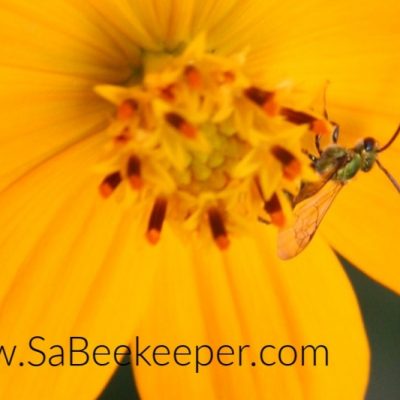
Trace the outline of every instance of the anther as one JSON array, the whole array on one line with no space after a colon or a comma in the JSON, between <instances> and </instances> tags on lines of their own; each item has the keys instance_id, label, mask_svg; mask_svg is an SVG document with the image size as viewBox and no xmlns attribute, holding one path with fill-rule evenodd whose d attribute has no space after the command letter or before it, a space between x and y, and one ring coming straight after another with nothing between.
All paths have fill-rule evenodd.
<instances>
[{"instance_id":1,"label":"anther","mask_svg":"<svg viewBox=\"0 0 400 400\"><path fill-rule=\"evenodd\" d=\"M266 212L270 217L271 223L278 227L283 227L285 223L285 217L278 197L276 193L274 193L268 201L265 201L264 205L264 209Z\"/></svg>"},{"instance_id":2,"label":"anther","mask_svg":"<svg viewBox=\"0 0 400 400\"><path fill-rule=\"evenodd\" d=\"M117 112L117 119L123 120L127 120L132 118L135 115L138 108L138 104L135 100L131 99L127 99L122 102L118 107Z\"/></svg>"},{"instance_id":3,"label":"anther","mask_svg":"<svg viewBox=\"0 0 400 400\"><path fill-rule=\"evenodd\" d=\"M143 181L141 175L141 164L140 159L136 156L132 155L131 157L130 155L127 165L127 174L129 181L130 184L133 189L138 190L143 186Z\"/></svg>"},{"instance_id":4,"label":"anther","mask_svg":"<svg viewBox=\"0 0 400 400\"><path fill-rule=\"evenodd\" d=\"M169 85L165 87L160 90L160 94L161 98L168 102L172 102L175 100L176 96L176 85L172 84Z\"/></svg>"},{"instance_id":5,"label":"anther","mask_svg":"<svg viewBox=\"0 0 400 400\"><path fill-rule=\"evenodd\" d=\"M168 123L177 130L182 133L185 137L190 138L195 138L197 134L197 131L195 127L188 122L181 116L179 114L172 112L170 112L165 114L165 118Z\"/></svg>"},{"instance_id":6,"label":"anther","mask_svg":"<svg viewBox=\"0 0 400 400\"><path fill-rule=\"evenodd\" d=\"M280 112L281 115L285 117L286 120L294 124L298 125L307 124L311 125L314 121L315 119L316 118L311 115L304 112L298 111L285 107L283 107Z\"/></svg>"},{"instance_id":7,"label":"anther","mask_svg":"<svg viewBox=\"0 0 400 400\"><path fill-rule=\"evenodd\" d=\"M117 171L106 176L103 180L99 187L99 191L101 195L103 198L107 198L111 195L121 182L122 180L121 172Z\"/></svg>"},{"instance_id":8,"label":"anther","mask_svg":"<svg viewBox=\"0 0 400 400\"><path fill-rule=\"evenodd\" d=\"M212 235L218 247L222 250L228 249L230 243L221 213L215 208L210 208L208 211L209 222Z\"/></svg>"},{"instance_id":9,"label":"anther","mask_svg":"<svg viewBox=\"0 0 400 400\"><path fill-rule=\"evenodd\" d=\"M317 134L325 135L326 134L330 134L331 130L331 127L329 122L325 120L317 118L307 113L301 111L297 111L287 107L284 107L280 110L280 114L288 121L294 124L299 125L304 125L304 124L308 125L310 130Z\"/></svg>"},{"instance_id":10,"label":"anther","mask_svg":"<svg viewBox=\"0 0 400 400\"><path fill-rule=\"evenodd\" d=\"M231 83L235 81L235 76L234 72L230 71L225 71L223 74L223 83Z\"/></svg>"},{"instance_id":11,"label":"anther","mask_svg":"<svg viewBox=\"0 0 400 400\"><path fill-rule=\"evenodd\" d=\"M276 159L281 162L283 174L286 179L292 180L299 176L301 172L301 164L299 160L290 152L284 148L278 145L271 147L271 152Z\"/></svg>"},{"instance_id":12,"label":"anther","mask_svg":"<svg viewBox=\"0 0 400 400\"><path fill-rule=\"evenodd\" d=\"M331 132L331 127L328 121L319 119L315 119L311 124L311 127L310 127L313 132L319 135L329 135Z\"/></svg>"},{"instance_id":13,"label":"anther","mask_svg":"<svg viewBox=\"0 0 400 400\"><path fill-rule=\"evenodd\" d=\"M278 104L275 99L275 93L273 92L266 91L256 87L251 87L246 89L244 93L249 99L259 106L270 116L275 116L279 114L280 108Z\"/></svg>"},{"instance_id":14,"label":"anther","mask_svg":"<svg viewBox=\"0 0 400 400\"><path fill-rule=\"evenodd\" d=\"M190 88L195 89L200 89L202 86L202 77L198 69L191 65L189 65L185 68L184 72L186 79L187 82Z\"/></svg>"},{"instance_id":15,"label":"anther","mask_svg":"<svg viewBox=\"0 0 400 400\"><path fill-rule=\"evenodd\" d=\"M124 144L128 142L131 138L130 132L128 127L126 127L121 133L114 138L115 143L120 144Z\"/></svg>"},{"instance_id":16,"label":"anther","mask_svg":"<svg viewBox=\"0 0 400 400\"><path fill-rule=\"evenodd\" d=\"M235 73L233 71L227 70L228 71L218 72L215 77L216 82L220 85L233 83L235 81L236 77Z\"/></svg>"},{"instance_id":17,"label":"anther","mask_svg":"<svg viewBox=\"0 0 400 400\"><path fill-rule=\"evenodd\" d=\"M167 200L161 197L157 198L153 206L152 210L148 224L147 233L146 235L148 240L151 244L155 244L159 241L161 234L162 228L166 213L167 205Z\"/></svg>"}]
</instances>

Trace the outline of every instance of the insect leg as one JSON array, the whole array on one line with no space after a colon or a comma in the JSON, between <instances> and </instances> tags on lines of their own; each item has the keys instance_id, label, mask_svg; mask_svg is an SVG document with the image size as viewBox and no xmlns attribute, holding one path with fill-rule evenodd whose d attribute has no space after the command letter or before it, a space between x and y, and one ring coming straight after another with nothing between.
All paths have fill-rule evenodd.
<instances>
[{"instance_id":1,"label":"insect leg","mask_svg":"<svg viewBox=\"0 0 400 400\"><path fill-rule=\"evenodd\" d=\"M312 167L314 167L316 162L317 162L318 159L319 158L309 152L308 150L304 149L302 149L302 152L310 159L312 163Z\"/></svg>"},{"instance_id":2,"label":"insect leg","mask_svg":"<svg viewBox=\"0 0 400 400\"><path fill-rule=\"evenodd\" d=\"M271 225L271 222L268 220L260 216L258 216L258 221L267 225Z\"/></svg>"},{"instance_id":3,"label":"insect leg","mask_svg":"<svg viewBox=\"0 0 400 400\"><path fill-rule=\"evenodd\" d=\"M322 148L321 150L320 140L321 136L322 135L319 134L315 135L315 145L317 150L320 156L322 153Z\"/></svg>"},{"instance_id":4,"label":"insect leg","mask_svg":"<svg viewBox=\"0 0 400 400\"><path fill-rule=\"evenodd\" d=\"M333 143L337 144L339 137L339 125L335 124L337 123L332 123L334 127L332 135L332 139Z\"/></svg>"},{"instance_id":5,"label":"insect leg","mask_svg":"<svg viewBox=\"0 0 400 400\"><path fill-rule=\"evenodd\" d=\"M292 209L293 209L295 205L294 201L295 197L295 195L287 190L284 189L283 192L286 197L287 198Z\"/></svg>"},{"instance_id":6,"label":"insect leg","mask_svg":"<svg viewBox=\"0 0 400 400\"><path fill-rule=\"evenodd\" d=\"M330 121L328 113L326 103L327 105L326 96L327 89L329 82L330 81L327 81L325 86L323 98L324 108L323 115L324 113L324 118L328 121L333 125L332 140L335 145L338 141L339 137L339 126L336 122ZM317 148L321 155L320 146L320 138L315 138Z\"/></svg>"}]
</instances>

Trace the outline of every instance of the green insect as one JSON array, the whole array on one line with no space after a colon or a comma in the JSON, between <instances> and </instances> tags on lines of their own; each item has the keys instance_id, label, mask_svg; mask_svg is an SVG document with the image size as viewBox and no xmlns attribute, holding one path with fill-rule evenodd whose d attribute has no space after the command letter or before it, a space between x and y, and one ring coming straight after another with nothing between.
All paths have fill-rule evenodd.
<instances>
[{"instance_id":1,"label":"green insect","mask_svg":"<svg viewBox=\"0 0 400 400\"><path fill-rule=\"evenodd\" d=\"M313 237L318 227L333 201L344 185L360 171L369 172L375 164L380 168L389 179L400 194L400 185L383 166L378 158L378 153L386 151L400 134L400 125L386 145L379 147L375 139L370 137L365 138L353 148L346 148L338 145L339 128L336 124L333 134L333 144L322 151L320 144L320 135L316 136L315 144L319 154L318 157L306 152L312 163L312 166L321 177L320 181L303 183L297 195L292 199L294 218L293 223L280 231L278 237L278 256L283 259L289 259L297 255L306 247Z\"/></svg>"}]
</instances>

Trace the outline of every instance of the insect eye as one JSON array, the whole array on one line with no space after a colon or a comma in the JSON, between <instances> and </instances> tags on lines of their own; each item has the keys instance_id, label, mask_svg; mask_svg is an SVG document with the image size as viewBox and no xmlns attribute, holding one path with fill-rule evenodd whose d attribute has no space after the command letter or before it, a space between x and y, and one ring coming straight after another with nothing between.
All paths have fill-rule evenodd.
<instances>
[{"instance_id":1,"label":"insect eye","mask_svg":"<svg viewBox=\"0 0 400 400\"><path fill-rule=\"evenodd\" d=\"M365 138L363 142L364 148L365 150L369 152L375 149L376 143L375 139L368 137L370 138Z\"/></svg>"}]
</instances>

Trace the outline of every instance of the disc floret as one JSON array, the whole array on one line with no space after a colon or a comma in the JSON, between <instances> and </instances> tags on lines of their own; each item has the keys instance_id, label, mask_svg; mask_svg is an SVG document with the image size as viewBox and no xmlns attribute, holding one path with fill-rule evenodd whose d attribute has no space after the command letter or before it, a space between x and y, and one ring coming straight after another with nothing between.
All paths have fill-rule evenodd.
<instances>
[{"instance_id":1,"label":"disc floret","mask_svg":"<svg viewBox=\"0 0 400 400\"><path fill-rule=\"evenodd\" d=\"M147 239L154 244L159 240L164 220L176 224L184 231L201 229L205 223L209 226L210 236L221 249L228 248L230 235L249 218L255 220L263 211L268 214L266 220L280 227L285 224L283 189L292 186L300 177L305 159L301 152L301 139L308 130L323 134L331 131L332 125L324 118L286 106L287 92L275 89L265 88L251 80L246 74L246 57L244 52L230 57L218 56L206 50L205 41L201 36L179 54L149 54L144 57L142 78L135 85L123 87L103 85L96 88L97 92L115 105L115 113L107 132L110 137L107 158L103 165L107 172L100 183L100 194L106 198L122 187L129 187L135 201L151 205L148 218Z\"/></svg>"}]
</instances>

